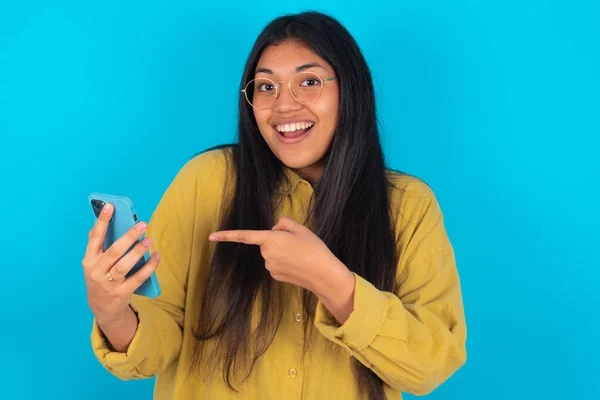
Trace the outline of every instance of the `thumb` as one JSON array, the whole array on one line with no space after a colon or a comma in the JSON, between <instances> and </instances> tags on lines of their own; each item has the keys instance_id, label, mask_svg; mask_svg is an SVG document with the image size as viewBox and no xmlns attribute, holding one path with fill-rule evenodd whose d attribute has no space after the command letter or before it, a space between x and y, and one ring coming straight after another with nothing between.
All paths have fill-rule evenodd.
<instances>
[{"instance_id":1,"label":"thumb","mask_svg":"<svg viewBox=\"0 0 600 400\"><path fill-rule=\"evenodd\" d=\"M300 225L290 217L284 216L279 221L272 229L273 230L285 231L293 233L297 232Z\"/></svg>"}]
</instances>

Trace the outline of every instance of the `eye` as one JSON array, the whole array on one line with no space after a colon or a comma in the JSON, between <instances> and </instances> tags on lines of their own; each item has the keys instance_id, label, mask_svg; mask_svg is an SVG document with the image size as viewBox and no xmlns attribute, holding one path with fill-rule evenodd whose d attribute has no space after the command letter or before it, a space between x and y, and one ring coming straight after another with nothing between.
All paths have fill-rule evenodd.
<instances>
[{"instance_id":1,"label":"eye","mask_svg":"<svg viewBox=\"0 0 600 400\"><path fill-rule=\"evenodd\" d=\"M276 89L274 85L270 83L261 83L257 88L259 92L266 92L273 91Z\"/></svg>"},{"instance_id":2,"label":"eye","mask_svg":"<svg viewBox=\"0 0 600 400\"><path fill-rule=\"evenodd\" d=\"M312 78L306 78L301 84L301 86L308 86L308 87L312 86L316 86L320 84L320 81L316 79Z\"/></svg>"}]
</instances>

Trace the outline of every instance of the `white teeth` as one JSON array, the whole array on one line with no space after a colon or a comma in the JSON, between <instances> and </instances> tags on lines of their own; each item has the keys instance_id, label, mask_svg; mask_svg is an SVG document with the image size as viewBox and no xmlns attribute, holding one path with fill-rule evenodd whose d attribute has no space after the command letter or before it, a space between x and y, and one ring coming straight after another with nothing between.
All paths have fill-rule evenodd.
<instances>
[{"instance_id":1,"label":"white teeth","mask_svg":"<svg viewBox=\"0 0 600 400\"><path fill-rule=\"evenodd\" d=\"M279 132L293 132L297 130L303 129L307 129L313 126L315 124L311 122L295 122L297 123L285 124L277 125L276 128Z\"/></svg>"}]
</instances>

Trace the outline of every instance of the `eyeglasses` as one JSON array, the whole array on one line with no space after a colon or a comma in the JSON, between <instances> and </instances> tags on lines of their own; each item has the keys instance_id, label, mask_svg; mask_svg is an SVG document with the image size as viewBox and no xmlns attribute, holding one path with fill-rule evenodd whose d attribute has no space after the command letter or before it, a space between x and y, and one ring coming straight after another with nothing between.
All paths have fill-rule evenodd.
<instances>
[{"instance_id":1,"label":"eyeglasses","mask_svg":"<svg viewBox=\"0 0 600 400\"><path fill-rule=\"evenodd\" d=\"M290 80L276 82L267 78L259 78L249 81L241 92L245 94L246 99L251 106L258 109L263 110L267 109L273 106L280 94L279 87L279 83L287 83L292 96L298 103L305 104L315 103L321 97L323 90L324 83L337 79L334 77L323 79L317 74L313 72L301 72L296 75Z\"/></svg>"}]
</instances>

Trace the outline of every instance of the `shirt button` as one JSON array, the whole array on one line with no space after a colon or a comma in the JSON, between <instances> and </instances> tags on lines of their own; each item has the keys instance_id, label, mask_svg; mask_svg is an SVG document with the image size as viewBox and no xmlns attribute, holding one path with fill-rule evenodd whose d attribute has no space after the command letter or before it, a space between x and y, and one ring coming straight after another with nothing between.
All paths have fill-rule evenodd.
<instances>
[{"instance_id":1,"label":"shirt button","mask_svg":"<svg viewBox=\"0 0 600 400\"><path fill-rule=\"evenodd\" d=\"M302 320L302 314L299 314L299 313L295 315L295 321L297 322L301 322Z\"/></svg>"},{"instance_id":2,"label":"shirt button","mask_svg":"<svg viewBox=\"0 0 600 400\"><path fill-rule=\"evenodd\" d=\"M289 376L293 378L297 376L297 370L295 368L291 368L288 372Z\"/></svg>"}]
</instances>

